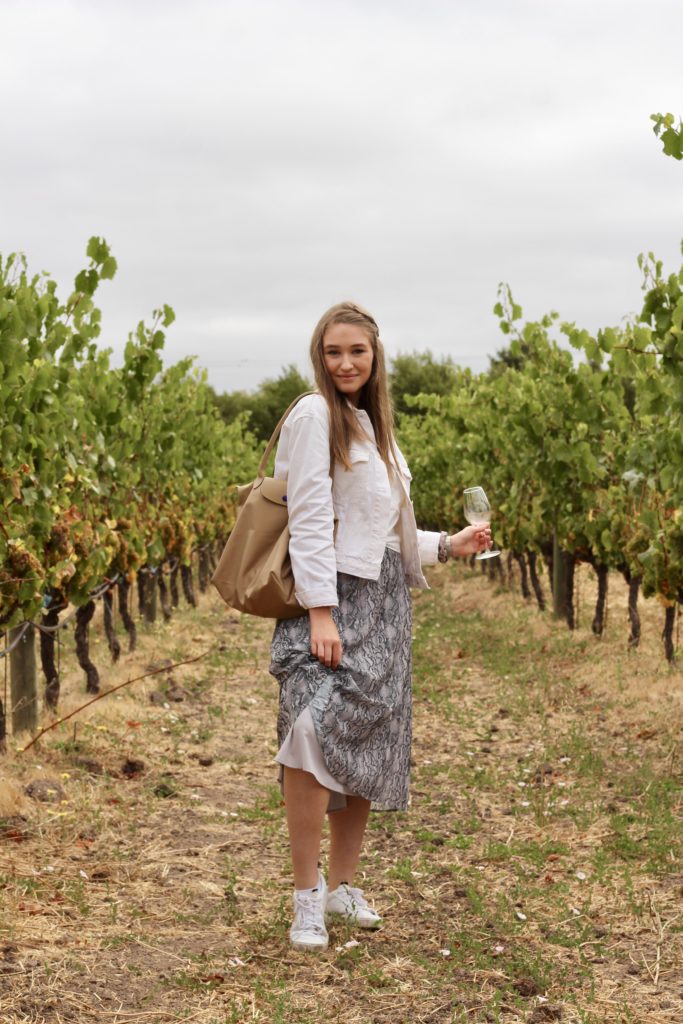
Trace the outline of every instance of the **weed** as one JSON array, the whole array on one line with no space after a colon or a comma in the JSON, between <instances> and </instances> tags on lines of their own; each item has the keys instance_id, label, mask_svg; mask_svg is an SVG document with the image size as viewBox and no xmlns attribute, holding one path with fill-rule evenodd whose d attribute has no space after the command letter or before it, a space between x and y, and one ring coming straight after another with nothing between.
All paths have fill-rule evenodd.
<instances>
[{"instance_id":1,"label":"weed","mask_svg":"<svg viewBox=\"0 0 683 1024\"><path fill-rule=\"evenodd\" d=\"M284 894L280 899L274 913L267 916L262 920L258 919L249 924L245 925L245 930L250 937L257 946L270 940L281 939L285 936L291 923L291 898Z\"/></svg>"}]
</instances>

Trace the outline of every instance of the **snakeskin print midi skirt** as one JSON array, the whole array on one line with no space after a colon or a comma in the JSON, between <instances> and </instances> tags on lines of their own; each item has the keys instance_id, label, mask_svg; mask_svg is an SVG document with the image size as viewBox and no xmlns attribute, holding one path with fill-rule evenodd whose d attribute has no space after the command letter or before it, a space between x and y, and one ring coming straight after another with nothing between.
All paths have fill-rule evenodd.
<instances>
[{"instance_id":1,"label":"snakeskin print midi skirt","mask_svg":"<svg viewBox=\"0 0 683 1024\"><path fill-rule=\"evenodd\" d=\"M272 641L270 671L280 684L278 742L281 747L300 714L308 707L326 768L343 791L365 797L379 810L405 810L408 804L412 715L411 686L411 601L399 552L386 548L378 581L338 573L337 584L339 607L331 610L342 641L342 660L334 672L310 654L309 615L277 621Z\"/></svg>"}]
</instances>

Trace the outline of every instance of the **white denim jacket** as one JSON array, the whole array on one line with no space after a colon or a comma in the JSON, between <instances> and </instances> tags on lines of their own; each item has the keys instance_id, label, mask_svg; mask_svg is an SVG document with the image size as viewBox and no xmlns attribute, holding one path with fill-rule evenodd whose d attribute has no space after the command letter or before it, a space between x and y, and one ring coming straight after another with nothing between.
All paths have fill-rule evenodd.
<instances>
[{"instance_id":1,"label":"white denim jacket","mask_svg":"<svg viewBox=\"0 0 683 1024\"><path fill-rule=\"evenodd\" d=\"M303 608L337 606L337 571L372 580L378 580L390 524L390 487L388 471L376 448L373 429L368 414L363 410L353 409L368 441L353 441L349 452L352 470L336 463L332 477L329 470L329 418L327 404L323 396L316 394L302 399L294 408L283 425L277 449L274 478L287 480L290 551L297 599ZM399 523L402 558L408 585L421 588L429 587L421 571L421 564L436 564L440 533L417 530L409 491L411 475L404 457L398 450L399 467L405 488Z\"/></svg>"}]
</instances>

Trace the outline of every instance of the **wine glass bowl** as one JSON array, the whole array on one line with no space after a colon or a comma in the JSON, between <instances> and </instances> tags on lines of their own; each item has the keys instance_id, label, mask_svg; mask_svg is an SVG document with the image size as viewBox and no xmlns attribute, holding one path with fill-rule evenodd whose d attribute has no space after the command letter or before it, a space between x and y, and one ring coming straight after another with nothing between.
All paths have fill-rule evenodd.
<instances>
[{"instance_id":1,"label":"wine glass bowl","mask_svg":"<svg viewBox=\"0 0 683 1024\"><path fill-rule=\"evenodd\" d=\"M483 487L477 486L464 489L464 516L471 525L489 525L491 518L491 507ZM475 556L477 560L493 557L500 555L500 550L488 550L479 553Z\"/></svg>"}]
</instances>

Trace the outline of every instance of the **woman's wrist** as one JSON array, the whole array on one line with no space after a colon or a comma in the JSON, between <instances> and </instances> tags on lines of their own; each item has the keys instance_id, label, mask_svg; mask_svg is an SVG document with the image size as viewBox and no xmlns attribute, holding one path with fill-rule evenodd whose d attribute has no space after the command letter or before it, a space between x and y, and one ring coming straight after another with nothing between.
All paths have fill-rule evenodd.
<instances>
[{"instance_id":1,"label":"woman's wrist","mask_svg":"<svg viewBox=\"0 0 683 1024\"><path fill-rule=\"evenodd\" d=\"M332 617L331 606L312 607L308 609L309 618L321 620L324 619L328 619Z\"/></svg>"},{"instance_id":2,"label":"woman's wrist","mask_svg":"<svg viewBox=\"0 0 683 1024\"><path fill-rule=\"evenodd\" d=\"M449 555L453 558L461 556L460 545L458 541L459 534L453 534L448 537L448 541Z\"/></svg>"}]
</instances>

